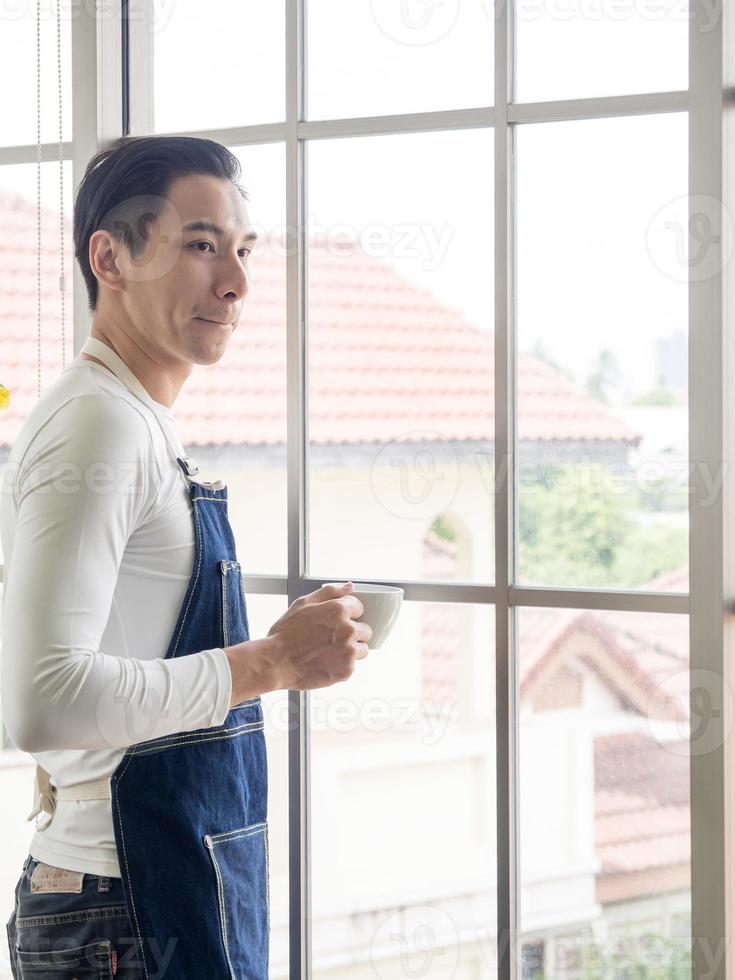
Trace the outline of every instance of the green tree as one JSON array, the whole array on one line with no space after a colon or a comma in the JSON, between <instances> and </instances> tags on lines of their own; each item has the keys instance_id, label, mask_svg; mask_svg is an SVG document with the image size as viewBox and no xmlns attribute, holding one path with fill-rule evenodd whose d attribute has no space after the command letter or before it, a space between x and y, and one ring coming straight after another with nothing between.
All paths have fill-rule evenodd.
<instances>
[{"instance_id":1,"label":"green tree","mask_svg":"<svg viewBox=\"0 0 735 980\"><path fill-rule=\"evenodd\" d=\"M686 529L644 523L641 519L641 499L635 487L622 493L601 480L601 468L566 465L545 466L533 484L521 485L519 500L519 570L523 579L545 584L592 587L632 588L685 564L688 557L688 537Z\"/></svg>"},{"instance_id":2,"label":"green tree","mask_svg":"<svg viewBox=\"0 0 735 980\"><path fill-rule=\"evenodd\" d=\"M686 400L678 394L665 386L659 385L631 400L630 404L634 406L681 406L686 404Z\"/></svg>"}]
</instances>

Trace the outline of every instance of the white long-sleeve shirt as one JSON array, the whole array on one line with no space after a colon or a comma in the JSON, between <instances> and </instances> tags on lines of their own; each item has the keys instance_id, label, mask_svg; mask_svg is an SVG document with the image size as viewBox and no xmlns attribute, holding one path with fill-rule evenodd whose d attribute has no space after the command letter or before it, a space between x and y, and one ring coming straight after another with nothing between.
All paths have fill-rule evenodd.
<instances>
[{"instance_id":1,"label":"white long-sleeve shirt","mask_svg":"<svg viewBox=\"0 0 735 980\"><path fill-rule=\"evenodd\" d=\"M0 505L0 529L5 566L0 669L1 716L16 747L30 753L59 787L112 775L128 746L150 738L222 724L229 710L232 678L224 648L215 648L172 659L164 659L193 568L194 531L187 485L160 428L165 425L184 456L172 411L152 398L134 395L107 367L77 357L44 392L30 413L11 452L4 476ZM29 854L36 859L65 869L120 877L109 800L58 801L52 823L32 836ZM28 783L29 813L34 788Z\"/></svg>"}]
</instances>

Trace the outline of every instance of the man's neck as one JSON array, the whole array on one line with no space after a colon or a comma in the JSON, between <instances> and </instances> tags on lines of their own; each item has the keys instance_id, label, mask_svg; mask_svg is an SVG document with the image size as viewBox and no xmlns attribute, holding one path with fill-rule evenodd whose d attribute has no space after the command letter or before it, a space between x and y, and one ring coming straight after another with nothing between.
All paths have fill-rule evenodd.
<instances>
[{"instance_id":1,"label":"man's neck","mask_svg":"<svg viewBox=\"0 0 735 980\"><path fill-rule=\"evenodd\" d=\"M171 408L192 368L184 374L173 373L153 359L125 335L115 331L114 340L106 329L93 321L90 331L90 336L107 345L118 355L141 383L152 399L167 407ZM93 361L107 368L99 359L86 353L80 355L83 359Z\"/></svg>"}]
</instances>

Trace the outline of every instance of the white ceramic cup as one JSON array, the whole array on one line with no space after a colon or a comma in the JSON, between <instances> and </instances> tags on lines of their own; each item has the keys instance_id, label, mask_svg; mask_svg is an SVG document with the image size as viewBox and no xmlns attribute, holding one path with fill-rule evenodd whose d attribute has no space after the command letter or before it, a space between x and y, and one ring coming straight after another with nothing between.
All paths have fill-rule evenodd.
<instances>
[{"instance_id":1,"label":"white ceramic cup","mask_svg":"<svg viewBox=\"0 0 735 980\"><path fill-rule=\"evenodd\" d=\"M379 649L387 639L398 616L405 591L401 588L367 583L353 582L353 587L351 591L344 594L357 596L363 605L365 613L355 620L367 622L373 631L373 635L368 644L370 650ZM345 582L322 583L342 587Z\"/></svg>"}]
</instances>

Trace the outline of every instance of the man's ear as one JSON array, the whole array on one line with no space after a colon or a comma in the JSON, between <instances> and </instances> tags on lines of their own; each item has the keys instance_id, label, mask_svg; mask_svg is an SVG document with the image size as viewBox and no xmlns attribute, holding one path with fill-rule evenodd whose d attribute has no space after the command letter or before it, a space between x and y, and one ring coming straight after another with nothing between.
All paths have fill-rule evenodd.
<instances>
[{"instance_id":1,"label":"man's ear","mask_svg":"<svg viewBox=\"0 0 735 980\"><path fill-rule=\"evenodd\" d=\"M103 230L97 230L90 236L88 260L91 268L98 281L105 284L108 288L118 291L122 289L124 285L123 275L119 265L118 258L120 251L124 246L108 232Z\"/></svg>"}]
</instances>

